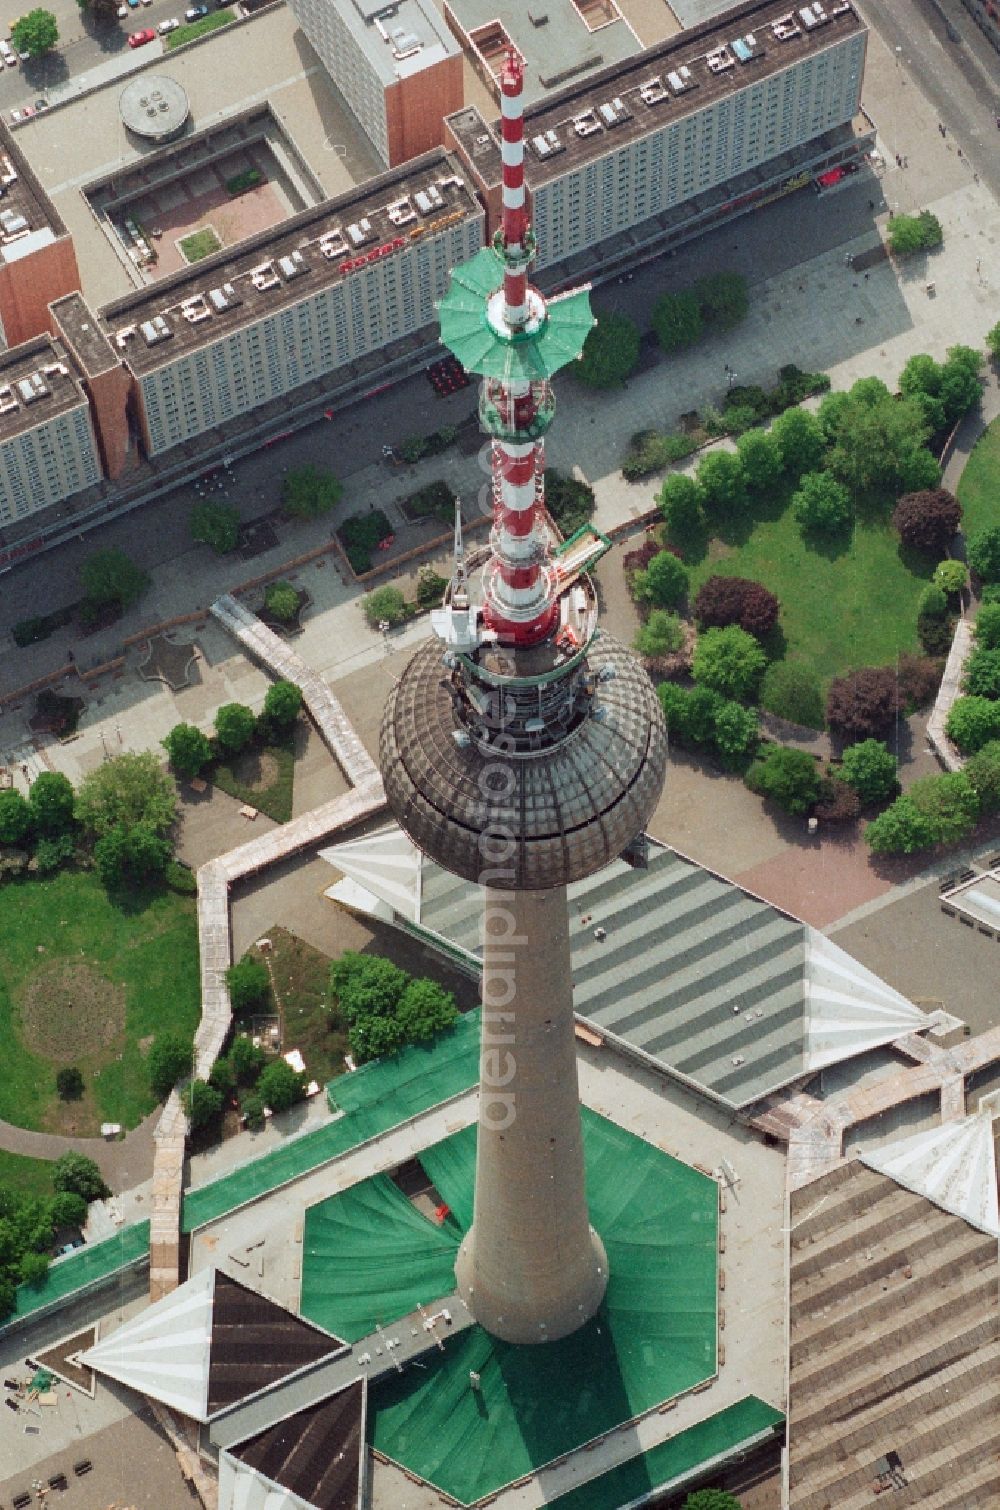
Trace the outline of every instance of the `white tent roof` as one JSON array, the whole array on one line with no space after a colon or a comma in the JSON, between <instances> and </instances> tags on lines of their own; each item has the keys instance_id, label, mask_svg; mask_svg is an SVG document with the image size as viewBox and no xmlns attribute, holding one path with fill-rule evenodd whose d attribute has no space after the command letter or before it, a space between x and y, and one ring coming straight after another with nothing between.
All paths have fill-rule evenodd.
<instances>
[{"instance_id":1,"label":"white tent roof","mask_svg":"<svg viewBox=\"0 0 1000 1510\"><path fill-rule=\"evenodd\" d=\"M929 1026L926 1014L816 930L809 927L806 937L805 977L806 1009L804 1056L808 1070L816 1071Z\"/></svg>"},{"instance_id":2,"label":"white tent roof","mask_svg":"<svg viewBox=\"0 0 1000 1510\"><path fill-rule=\"evenodd\" d=\"M319 855L363 891L390 905L398 915L413 923L420 920L422 854L401 829L393 825L371 835L320 850ZM343 899L370 912L371 906L353 889ZM338 895L340 888L333 887L330 892Z\"/></svg>"},{"instance_id":3,"label":"white tent roof","mask_svg":"<svg viewBox=\"0 0 1000 1510\"><path fill-rule=\"evenodd\" d=\"M990 1235L1000 1238L1000 1220L993 1122L989 1111L985 1110L956 1122L950 1122L885 1145L859 1155L863 1163Z\"/></svg>"},{"instance_id":4,"label":"white tent roof","mask_svg":"<svg viewBox=\"0 0 1000 1510\"><path fill-rule=\"evenodd\" d=\"M241 1462L225 1450L220 1457L218 1510L312 1510L308 1503L295 1494L263 1476L255 1469Z\"/></svg>"},{"instance_id":5,"label":"white tent roof","mask_svg":"<svg viewBox=\"0 0 1000 1510\"><path fill-rule=\"evenodd\" d=\"M151 1397L193 1419L204 1422L207 1418L215 1269L204 1270L81 1355L82 1361L96 1371Z\"/></svg>"}]
</instances>

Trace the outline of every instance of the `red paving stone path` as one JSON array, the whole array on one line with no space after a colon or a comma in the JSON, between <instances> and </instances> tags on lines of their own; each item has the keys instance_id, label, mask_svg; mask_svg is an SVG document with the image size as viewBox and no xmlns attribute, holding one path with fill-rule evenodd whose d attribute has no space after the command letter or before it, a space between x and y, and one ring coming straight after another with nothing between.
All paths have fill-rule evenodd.
<instances>
[{"instance_id":1,"label":"red paving stone path","mask_svg":"<svg viewBox=\"0 0 1000 1510\"><path fill-rule=\"evenodd\" d=\"M286 211L272 184L264 183L234 198L230 197L222 184L167 210L145 208L153 196L142 202L142 218L147 226L156 225L164 233L155 243L159 256L155 271L157 280L189 265L174 243L206 224L212 226L224 248L279 223L286 217Z\"/></svg>"},{"instance_id":2,"label":"red paving stone path","mask_svg":"<svg viewBox=\"0 0 1000 1510\"><path fill-rule=\"evenodd\" d=\"M825 928L864 903L882 896L919 869L918 865L899 862L902 874L890 873L887 865L877 871L871 864L869 852L860 834L849 839L818 835L732 877L740 885L818 928Z\"/></svg>"}]
</instances>

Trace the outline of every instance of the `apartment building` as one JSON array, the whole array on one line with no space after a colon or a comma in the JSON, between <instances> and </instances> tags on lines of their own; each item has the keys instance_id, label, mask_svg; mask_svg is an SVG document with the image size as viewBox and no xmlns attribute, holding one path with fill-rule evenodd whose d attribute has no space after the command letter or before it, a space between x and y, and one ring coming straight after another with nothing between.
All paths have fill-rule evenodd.
<instances>
[{"instance_id":1,"label":"apartment building","mask_svg":"<svg viewBox=\"0 0 1000 1510\"><path fill-rule=\"evenodd\" d=\"M44 334L0 356L0 526L16 522L99 482L103 474L87 396L63 344Z\"/></svg>"},{"instance_id":2,"label":"apartment building","mask_svg":"<svg viewBox=\"0 0 1000 1510\"><path fill-rule=\"evenodd\" d=\"M73 240L8 129L0 127L0 333L8 348L51 330L48 302L81 286Z\"/></svg>"},{"instance_id":3,"label":"apartment building","mask_svg":"<svg viewBox=\"0 0 1000 1510\"><path fill-rule=\"evenodd\" d=\"M347 195L312 208L243 243L231 254L222 253L100 311L99 328L132 376L134 409L145 453L153 458L238 416L244 415L434 323L436 300L445 292L450 268L473 255L483 243L484 214L455 158L439 149L395 173L385 174Z\"/></svg>"},{"instance_id":4,"label":"apartment building","mask_svg":"<svg viewBox=\"0 0 1000 1510\"><path fill-rule=\"evenodd\" d=\"M462 55L458 44L431 0L296 0L289 0L290 9L382 161L392 168L442 143L442 119L463 104Z\"/></svg>"},{"instance_id":5,"label":"apartment building","mask_svg":"<svg viewBox=\"0 0 1000 1510\"><path fill-rule=\"evenodd\" d=\"M540 268L552 267L583 253L596 264L614 257L614 238L627 250L637 245L636 229L644 226L653 239L667 240L773 194L783 183L806 184L811 174L861 156L874 142L874 128L860 110L867 28L849 0L818 0L793 10L775 1L738 5L718 18L665 41L634 58L605 69L525 112L526 174ZM489 234L497 222L502 171L499 121L489 125L469 106L448 119L448 135L471 172L489 209Z\"/></svg>"}]
</instances>

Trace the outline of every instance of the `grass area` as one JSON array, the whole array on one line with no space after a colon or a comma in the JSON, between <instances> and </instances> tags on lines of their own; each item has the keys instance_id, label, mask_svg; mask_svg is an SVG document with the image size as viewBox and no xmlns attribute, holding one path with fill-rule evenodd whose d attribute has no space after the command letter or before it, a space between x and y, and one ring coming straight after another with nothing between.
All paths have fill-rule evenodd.
<instances>
[{"instance_id":1,"label":"grass area","mask_svg":"<svg viewBox=\"0 0 1000 1510\"><path fill-rule=\"evenodd\" d=\"M203 35L233 22L235 18L230 10L222 10L210 14L194 22L185 24L167 35L166 40L167 50L172 50Z\"/></svg>"},{"instance_id":2,"label":"grass area","mask_svg":"<svg viewBox=\"0 0 1000 1510\"><path fill-rule=\"evenodd\" d=\"M344 1056L348 1048L347 1026L337 1009L331 1010L332 995L329 984L331 959L283 928L273 927L266 932L274 945L269 960L276 994L284 1023L284 1045L286 1050L299 1048L311 1077L324 1084L345 1071Z\"/></svg>"},{"instance_id":3,"label":"grass area","mask_svg":"<svg viewBox=\"0 0 1000 1510\"><path fill-rule=\"evenodd\" d=\"M263 813L278 823L285 823L292 817L295 755L294 729L285 741L245 750L228 762L219 762L207 773L214 784L231 796Z\"/></svg>"},{"instance_id":4,"label":"grass area","mask_svg":"<svg viewBox=\"0 0 1000 1510\"><path fill-rule=\"evenodd\" d=\"M860 666L889 664L899 652L920 653L916 629L917 601L933 570L933 561L900 550L899 540L885 516L858 521L851 534L832 547L807 545L787 506L779 516L759 520L744 538L728 543L713 539L704 558L692 565L690 599L712 573L741 576L759 581L778 596L782 608L777 644L768 647L774 655L803 660L810 665L824 684L832 677Z\"/></svg>"},{"instance_id":5,"label":"grass area","mask_svg":"<svg viewBox=\"0 0 1000 1510\"><path fill-rule=\"evenodd\" d=\"M957 490L957 495L963 509L962 529L966 537L982 528L1000 522L1000 419L994 420L974 447L962 474Z\"/></svg>"},{"instance_id":6,"label":"grass area","mask_svg":"<svg viewBox=\"0 0 1000 1510\"><path fill-rule=\"evenodd\" d=\"M200 981L194 899L167 892L131 897L123 906L112 902L93 873L66 871L46 880L30 878L0 887L0 937L5 941L0 961L0 1039L4 1046L0 1091L0 1117L30 1129L95 1135L103 1119L133 1127L156 1105L146 1078L144 1051L157 1033L173 1030L192 1036L200 1013ZM31 1050L22 1032L22 1001L30 1003L36 1045L40 1013L49 1012L57 1028L61 1016L66 1024L66 1046L72 1045L73 1059ZM81 1015L95 983L106 982L108 1002L120 997L124 1013L110 1034L95 1016L74 1022L74 981L80 979ZM87 1089L79 1102L60 1103L55 1091L55 1071L66 1062L78 1065Z\"/></svg>"},{"instance_id":7,"label":"grass area","mask_svg":"<svg viewBox=\"0 0 1000 1510\"><path fill-rule=\"evenodd\" d=\"M0 1150L0 1190L11 1191L31 1197L49 1197L53 1193L51 1180L52 1162L13 1154Z\"/></svg>"},{"instance_id":8,"label":"grass area","mask_svg":"<svg viewBox=\"0 0 1000 1510\"><path fill-rule=\"evenodd\" d=\"M181 239L178 244L180 250L188 263L194 263L221 249L222 243L212 228L205 226Z\"/></svg>"}]
</instances>

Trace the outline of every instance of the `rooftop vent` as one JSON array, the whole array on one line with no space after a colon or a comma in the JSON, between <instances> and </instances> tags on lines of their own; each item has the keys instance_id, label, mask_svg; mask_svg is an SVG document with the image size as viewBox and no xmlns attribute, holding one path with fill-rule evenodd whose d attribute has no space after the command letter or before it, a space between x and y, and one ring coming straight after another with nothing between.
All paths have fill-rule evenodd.
<instances>
[{"instance_id":1,"label":"rooftop vent","mask_svg":"<svg viewBox=\"0 0 1000 1510\"><path fill-rule=\"evenodd\" d=\"M668 97L668 92L662 80L657 76L640 85L640 96L646 104L651 106L664 100Z\"/></svg>"},{"instance_id":2,"label":"rooftop vent","mask_svg":"<svg viewBox=\"0 0 1000 1510\"><path fill-rule=\"evenodd\" d=\"M573 128L577 135L581 137L587 137L598 132L602 129L596 110L592 108L573 118L572 122Z\"/></svg>"},{"instance_id":3,"label":"rooftop vent","mask_svg":"<svg viewBox=\"0 0 1000 1510\"><path fill-rule=\"evenodd\" d=\"M347 230L347 235L353 246L359 246L372 237L372 227L369 218L362 218L359 222L348 225Z\"/></svg>"},{"instance_id":4,"label":"rooftop vent","mask_svg":"<svg viewBox=\"0 0 1000 1510\"><path fill-rule=\"evenodd\" d=\"M707 55L706 62L710 71L715 74L720 74L735 66L735 59L727 46L724 45Z\"/></svg>"},{"instance_id":5,"label":"rooftop vent","mask_svg":"<svg viewBox=\"0 0 1000 1510\"><path fill-rule=\"evenodd\" d=\"M416 213L408 196L404 197L390 203L387 207L387 214L389 219L394 225L401 226L416 220Z\"/></svg>"},{"instance_id":6,"label":"rooftop vent","mask_svg":"<svg viewBox=\"0 0 1000 1510\"><path fill-rule=\"evenodd\" d=\"M17 410L19 407L10 384L0 387L0 414L8 413Z\"/></svg>"},{"instance_id":7,"label":"rooftop vent","mask_svg":"<svg viewBox=\"0 0 1000 1510\"><path fill-rule=\"evenodd\" d=\"M171 337L174 333L163 315L156 315L151 319L144 322L140 325L140 331L147 345L151 347Z\"/></svg>"},{"instance_id":8,"label":"rooftop vent","mask_svg":"<svg viewBox=\"0 0 1000 1510\"><path fill-rule=\"evenodd\" d=\"M598 107L598 112L606 128L611 128L629 118L629 113L620 97L616 97L613 101L601 103Z\"/></svg>"},{"instance_id":9,"label":"rooftop vent","mask_svg":"<svg viewBox=\"0 0 1000 1510\"><path fill-rule=\"evenodd\" d=\"M695 83L689 65L683 65L677 70L670 71L666 77L672 91L676 94L680 94L693 87Z\"/></svg>"},{"instance_id":10,"label":"rooftop vent","mask_svg":"<svg viewBox=\"0 0 1000 1510\"><path fill-rule=\"evenodd\" d=\"M250 271L251 283L259 290L264 291L278 286L281 280L275 271L273 262L269 261L259 265Z\"/></svg>"},{"instance_id":11,"label":"rooftop vent","mask_svg":"<svg viewBox=\"0 0 1000 1510\"><path fill-rule=\"evenodd\" d=\"M776 40L785 41L801 34L801 30L795 20L794 13L790 11L785 15L776 19L772 26L772 32Z\"/></svg>"},{"instance_id":12,"label":"rooftop vent","mask_svg":"<svg viewBox=\"0 0 1000 1510\"><path fill-rule=\"evenodd\" d=\"M278 261L278 266L285 280L289 281L303 274L309 269L300 250L295 250L289 255L281 256Z\"/></svg>"},{"instance_id":13,"label":"rooftop vent","mask_svg":"<svg viewBox=\"0 0 1000 1510\"><path fill-rule=\"evenodd\" d=\"M339 228L320 237L319 243L320 251L324 257L331 260L342 256L348 250L348 246Z\"/></svg>"},{"instance_id":14,"label":"rooftop vent","mask_svg":"<svg viewBox=\"0 0 1000 1510\"><path fill-rule=\"evenodd\" d=\"M135 336L138 326L134 323L118 330L115 337L116 345L120 350L124 348L128 341Z\"/></svg>"},{"instance_id":15,"label":"rooftop vent","mask_svg":"<svg viewBox=\"0 0 1000 1510\"><path fill-rule=\"evenodd\" d=\"M748 33L743 36L735 39L730 44L732 52L741 64L747 63L757 55L757 47L756 38L753 33Z\"/></svg>"},{"instance_id":16,"label":"rooftop vent","mask_svg":"<svg viewBox=\"0 0 1000 1510\"><path fill-rule=\"evenodd\" d=\"M199 294L182 302L180 308L182 316L190 323L195 324L210 318L211 311L203 295Z\"/></svg>"}]
</instances>

